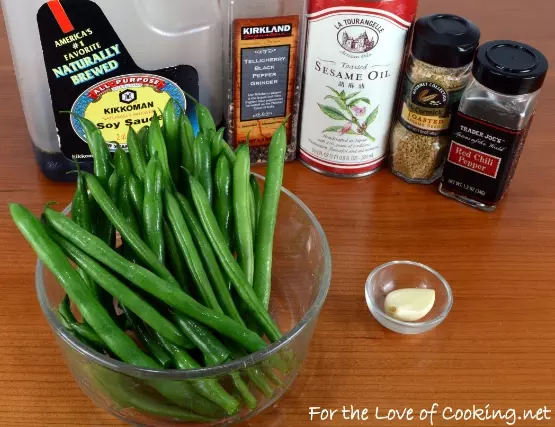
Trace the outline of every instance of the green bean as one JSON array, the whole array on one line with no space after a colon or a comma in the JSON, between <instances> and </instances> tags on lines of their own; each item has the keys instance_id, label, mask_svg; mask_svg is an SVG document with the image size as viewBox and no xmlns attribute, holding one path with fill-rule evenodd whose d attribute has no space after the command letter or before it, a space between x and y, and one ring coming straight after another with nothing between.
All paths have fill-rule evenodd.
<instances>
[{"instance_id":1,"label":"green bean","mask_svg":"<svg viewBox=\"0 0 555 427\"><path fill-rule=\"evenodd\" d=\"M220 406L231 416L240 410L240 406L239 402L227 393L215 379L202 379L193 382L193 386L198 393ZM155 333L157 338L173 357L177 367L184 370L197 369L202 368L185 350L180 348L167 340L159 334Z\"/></svg>"},{"instance_id":2,"label":"green bean","mask_svg":"<svg viewBox=\"0 0 555 427\"><path fill-rule=\"evenodd\" d=\"M76 116L79 121L85 130L86 139L91 153L93 157L95 175L104 189L107 190L109 178L113 171L113 167L111 163L111 156L107 145L101 133L92 122L84 118ZM102 212L98 211L95 218L94 229L95 234L102 238L105 242L110 243L114 230L113 226L108 219ZM93 211L97 210L95 205Z\"/></svg>"},{"instance_id":3,"label":"green bean","mask_svg":"<svg viewBox=\"0 0 555 427\"><path fill-rule=\"evenodd\" d=\"M220 305L224 313L233 319L242 322L241 317L234 303L226 280L223 275L213 250L207 238L203 228L195 213L194 209L186 198L182 195L178 193L177 199L187 226L191 233L197 245L199 253L204 261L205 270L213 286Z\"/></svg>"},{"instance_id":4,"label":"green bean","mask_svg":"<svg viewBox=\"0 0 555 427\"><path fill-rule=\"evenodd\" d=\"M77 177L77 187L72 202L71 213L73 220L80 226L88 231L92 231L92 224L93 222L90 201L88 194L85 180L79 169Z\"/></svg>"},{"instance_id":5,"label":"green bean","mask_svg":"<svg viewBox=\"0 0 555 427\"><path fill-rule=\"evenodd\" d=\"M95 282L84 272L80 269L78 267L77 271L83 280L92 291L94 296L98 298L102 299L103 297L101 290Z\"/></svg>"},{"instance_id":6,"label":"green bean","mask_svg":"<svg viewBox=\"0 0 555 427\"><path fill-rule=\"evenodd\" d=\"M150 156L151 160L157 153L165 179L169 182L172 176L169 165L168 153L165 141L160 126L158 115L155 112L149 130L148 141Z\"/></svg>"},{"instance_id":7,"label":"green bean","mask_svg":"<svg viewBox=\"0 0 555 427\"><path fill-rule=\"evenodd\" d=\"M251 230L251 234L253 239L253 251L254 249L254 240L256 233L256 206L253 192L251 187L249 186L247 189L248 207L249 211L249 215L248 217L250 221ZM254 274L254 268L253 270L253 276ZM254 257L254 253L253 256Z\"/></svg>"},{"instance_id":8,"label":"green bean","mask_svg":"<svg viewBox=\"0 0 555 427\"><path fill-rule=\"evenodd\" d=\"M268 309L271 290L271 281L273 242L278 212L278 208L283 178L284 162L287 144L285 124L283 125L274 133L270 145L267 171L259 217L258 226L255 244L255 260L254 289L264 308Z\"/></svg>"},{"instance_id":9,"label":"green bean","mask_svg":"<svg viewBox=\"0 0 555 427\"><path fill-rule=\"evenodd\" d=\"M82 324L77 321L70 309L70 300L67 294L60 304L58 311L66 328L87 344L101 352L108 349L104 342L88 324L84 323Z\"/></svg>"},{"instance_id":10,"label":"green bean","mask_svg":"<svg viewBox=\"0 0 555 427\"><path fill-rule=\"evenodd\" d=\"M130 175L128 184L129 188L129 193L136 217L139 224L143 224L143 217L144 193L144 187L142 183L135 175Z\"/></svg>"},{"instance_id":11,"label":"green bean","mask_svg":"<svg viewBox=\"0 0 555 427\"><path fill-rule=\"evenodd\" d=\"M225 416L225 411L219 406L197 392L190 381L149 380L146 383L152 387L162 395L176 405L186 408L206 417L212 418Z\"/></svg>"},{"instance_id":12,"label":"green bean","mask_svg":"<svg viewBox=\"0 0 555 427\"><path fill-rule=\"evenodd\" d=\"M133 207L130 192L130 186L129 184L132 173L132 169L131 162L126 152L118 145L114 157L114 161L120 182L117 205L126 219L128 223L132 226L135 231L139 231L139 226Z\"/></svg>"},{"instance_id":13,"label":"green bean","mask_svg":"<svg viewBox=\"0 0 555 427\"><path fill-rule=\"evenodd\" d=\"M203 163L203 151L202 147L205 136L200 132L196 137L193 143L192 148L193 168L192 173L195 178L199 179L202 171L203 166L202 161Z\"/></svg>"},{"instance_id":14,"label":"green bean","mask_svg":"<svg viewBox=\"0 0 555 427\"><path fill-rule=\"evenodd\" d=\"M72 219L79 225L87 231L92 232L93 228L92 207L87 191L85 179L81 173L78 163L76 163L78 169L77 186L73 199L71 207L71 211ZM78 270L79 273L85 282L90 288L95 296L95 297L100 298L100 291L97 285L83 272Z\"/></svg>"},{"instance_id":15,"label":"green bean","mask_svg":"<svg viewBox=\"0 0 555 427\"><path fill-rule=\"evenodd\" d=\"M200 161L199 174L198 179L204 188L211 204L213 203L213 196L214 192L213 188L212 169L212 161L210 140L205 137L201 134L199 134L197 145L198 144L200 148Z\"/></svg>"},{"instance_id":16,"label":"green bean","mask_svg":"<svg viewBox=\"0 0 555 427\"><path fill-rule=\"evenodd\" d=\"M257 406L257 401L250 391L247 384L243 380L238 372L232 372L230 375L234 386L245 403L249 410L254 410Z\"/></svg>"},{"instance_id":17,"label":"green bean","mask_svg":"<svg viewBox=\"0 0 555 427\"><path fill-rule=\"evenodd\" d=\"M247 375L249 378L262 393L268 398L272 397L274 393L272 386L268 382L262 371L258 367L254 366L246 370Z\"/></svg>"},{"instance_id":18,"label":"green bean","mask_svg":"<svg viewBox=\"0 0 555 427\"><path fill-rule=\"evenodd\" d=\"M253 234L256 240L256 234L258 227L260 212L262 200L262 195L260 186L258 180L255 175L251 174L250 179L250 184L253 196L255 216L254 215L255 231Z\"/></svg>"},{"instance_id":19,"label":"green bean","mask_svg":"<svg viewBox=\"0 0 555 427\"><path fill-rule=\"evenodd\" d=\"M181 211L179 203L173 195L166 190L164 207L166 216L172 228L176 240L199 292L201 298L205 305L219 313L224 313L219 304L202 263L199 253L193 241L192 236Z\"/></svg>"},{"instance_id":20,"label":"green bean","mask_svg":"<svg viewBox=\"0 0 555 427\"><path fill-rule=\"evenodd\" d=\"M263 372L261 371L259 366L255 365L245 369L245 372L254 385L268 398L272 397L274 393L274 389L267 379ZM239 360L246 357L245 353L236 347L231 345L230 349L234 360Z\"/></svg>"},{"instance_id":21,"label":"green bean","mask_svg":"<svg viewBox=\"0 0 555 427\"><path fill-rule=\"evenodd\" d=\"M91 257L73 244L56 233L50 233L50 237L54 240L67 256L85 271L110 294L117 298L119 302L142 319L146 323L151 327L158 331L168 339L179 345L186 346L190 345L190 342L175 325L163 316L138 294L130 289Z\"/></svg>"},{"instance_id":22,"label":"green bean","mask_svg":"<svg viewBox=\"0 0 555 427\"><path fill-rule=\"evenodd\" d=\"M53 274L69 296L72 301L76 304L84 319L93 329L115 355L125 362L147 368L158 368L157 363L141 351L136 345L131 338L118 328L102 305L96 300L77 272L73 269L60 247L50 238L41 222L20 204L10 204L10 211L15 224L35 251L40 259ZM92 237L109 248L103 241L91 235ZM67 221L73 222L67 217Z\"/></svg>"},{"instance_id":23,"label":"green bean","mask_svg":"<svg viewBox=\"0 0 555 427\"><path fill-rule=\"evenodd\" d=\"M190 290L189 285L190 281L187 272L183 258L170 226L167 220L164 220L163 227L165 247L165 252L169 262L170 270L173 274L181 287L186 293L190 294Z\"/></svg>"},{"instance_id":24,"label":"green bean","mask_svg":"<svg viewBox=\"0 0 555 427\"><path fill-rule=\"evenodd\" d=\"M163 201L162 197L163 183L163 174L161 166L156 156L153 156L148 164L145 181L145 196L143 206L144 233L146 242L157 258L160 263L164 263L165 257L165 251L163 227Z\"/></svg>"},{"instance_id":25,"label":"green bean","mask_svg":"<svg viewBox=\"0 0 555 427\"><path fill-rule=\"evenodd\" d=\"M226 157L224 155L220 155L216 165L215 174L215 194L214 211L216 215L217 221L223 234L227 244L231 248L232 243L233 227L232 195L231 194L232 178L230 164Z\"/></svg>"},{"instance_id":26,"label":"green bean","mask_svg":"<svg viewBox=\"0 0 555 427\"><path fill-rule=\"evenodd\" d=\"M195 107L198 121L199 125L200 131L201 132L208 135L211 131L215 132L216 128L214 120L208 108L198 102L195 98L188 94L186 95L189 99L195 103Z\"/></svg>"},{"instance_id":27,"label":"green bean","mask_svg":"<svg viewBox=\"0 0 555 427\"><path fill-rule=\"evenodd\" d=\"M171 357L164 348L162 348L155 338L151 334L139 318L131 311L126 307L122 305L122 309L126 317L130 323L136 335L145 348L149 351L151 356L165 369L169 369L173 363Z\"/></svg>"},{"instance_id":28,"label":"green bean","mask_svg":"<svg viewBox=\"0 0 555 427\"><path fill-rule=\"evenodd\" d=\"M145 126L139 130L138 137L140 144L141 147L144 153L144 157L147 164L150 159L150 155L148 143L149 126Z\"/></svg>"},{"instance_id":29,"label":"green bean","mask_svg":"<svg viewBox=\"0 0 555 427\"><path fill-rule=\"evenodd\" d=\"M180 406L191 410L203 416L210 417L225 416L225 412L217 405L196 392L191 382L183 381L153 380L149 380L148 384L154 388L162 395L173 403Z\"/></svg>"},{"instance_id":30,"label":"green bean","mask_svg":"<svg viewBox=\"0 0 555 427\"><path fill-rule=\"evenodd\" d=\"M185 315L180 313L175 313L173 317L175 324L180 328L184 335L188 337L193 343L203 354L205 358L207 366L215 366L223 364L227 360L230 355L230 351L209 331L205 328Z\"/></svg>"},{"instance_id":31,"label":"green bean","mask_svg":"<svg viewBox=\"0 0 555 427\"><path fill-rule=\"evenodd\" d=\"M183 394L183 398L178 399L180 403L187 402L186 407L192 407L189 409L199 413L190 412L172 405L160 402L160 399L137 387L136 381L124 376L105 369L100 373L100 368L90 374L97 388L101 390L118 405L123 408L131 408L139 411L151 416L156 416L182 420L183 421L204 423L214 421L213 416L218 413L213 411L220 408L198 395L194 391L184 390L188 393ZM168 383L173 397L176 383ZM209 404L207 410L205 402L199 406L199 399L202 399ZM160 381L157 385L164 390L165 390ZM202 412L206 414L198 414Z\"/></svg>"},{"instance_id":32,"label":"green bean","mask_svg":"<svg viewBox=\"0 0 555 427\"><path fill-rule=\"evenodd\" d=\"M279 329L261 303L254 292L241 268L237 263L225 241L224 237L220 230L205 193L201 185L193 177L189 177L191 190L192 195L196 209L204 229L213 247L226 274L231 281L242 300L247 304L249 310L256 318L268 337L272 342L280 339L282 335Z\"/></svg>"},{"instance_id":33,"label":"green bean","mask_svg":"<svg viewBox=\"0 0 555 427\"><path fill-rule=\"evenodd\" d=\"M230 318L204 306L185 293L177 286L161 278L154 273L137 264L132 263L124 258L98 238L80 228L70 219L48 207L44 212L48 221L56 231L83 251L126 279L134 285L164 302L169 306L186 314L201 323L215 330L222 335L228 337L242 346L250 352L255 352L266 348L266 342L256 334Z\"/></svg>"},{"instance_id":34,"label":"green bean","mask_svg":"<svg viewBox=\"0 0 555 427\"><path fill-rule=\"evenodd\" d=\"M180 327L187 337L206 355L206 350L212 349L212 355L215 349L220 351L213 358L214 364L219 364L223 363L229 354L225 348L210 334L204 331L203 327L196 322L184 316L178 317L181 322ZM205 236L202 227L198 221L194 216L192 209L185 199L186 205L184 209L182 206L182 212L186 219L187 226L191 228L192 233L197 241L197 242L204 237L204 247L200 246L198 249L205 259L210 257L202 252L207 249L212 251L211 247ZM210 252L212 256L213 264L207 264L207 271L211 278L216 276L220 288L223 285L224 290L218 289L218 293L227 292L227 299L224 298L226 304L233 303L231 296L224 280L216 260L212 252Z\"/></svg>"},{"instance_id":35,"label":"green bean","mask_svg":"<svg viewBox=\"0 0 555 427\"><path fill-rule=\"evenodd\" d=\"M220 155L223 149L223 144L227 144L226 143L223 137L225 129L226 128L220 128L215 134L211 142L211 149L212 159L217 159Z\"/></svg>"},{"instance_id":36,"label":"green bean","mask_svg":"<svg viewBox=\"0 0 555 427\"><path fill-rule=\"evenodd\" d=\"M129 155L131 159L134 174L136 175L141 182L144 181L145 177L147 164L145 156L145 152L141 142L140 141L139 136L131 126L129 126L127 141Z\"/></svg>"},{"instance_id":37,"label":"green bean","mask_svg":"<svg viewBox=\"0 0 555 427\"><path fill-rule=\"evenodd\" d=\"M94 176L87 174L86 179L89 190L101 208L119 231L124 241L132 247L136 255L147 265L169 283L178 288L178 283L164 265L150 249L141 239L137 232L133 228L129 226L126 219L113 203Z\"/></svg>"},{"instance_id":38,"label":"green bean","mask_svg":"<svg viewBox=\"0 0 555 427\"><path fill-rule=\"evenodd\" d=\"M116 206L119 204L119 195L120 179L118 174L115 169L109 179L108 190L109 197ZM116 242L116 238L115 227L110 223L111 227L109 239L108 243L111 247L115 248ZM105 214L102 212L103 216Z\"/></svg>"},{"instance_id":39,"label":"green bean","mask_svg":"<svg viewBox=\"0 0 555 427\"><path fill-rule=\"evenodd\" d=\"M130 181L132 174L132 165L128 154L118 145L114 157L114 161L120 182L117 207L118 206L129 223L137 232L139 229L139 224L133 206L134 202L131 195L131 186ZM139 200L136 200L137 204L139 204Z\"/></svg>"},{"instance_id":40,"label":"green bean","mask_svg":"<svg viewBox=\"0 0 555 427\"><path fill-rule=\"evenodd\" d=\"M114 164L119 176L124 180L128 180L132 173L132 165L128 155L122 148L118 145L114 155Z\"/></svg>"},{"instance_id":41,"label":"green bean","mask_svg":"<svg viewBox=\"0 0 555 427\"><path fill-rule=\"evenodd\" d=\"M236 159L236 155L235 153L229 144L224 141L222 145L222 151L225 156L228 160L231 166L234 164Z\"/></svg>"},{"instance_id":42,"label":"green bean","mask_svg":"<svg viewBox=\"0 0 555 427\"><path fill-rule=\"evenodd\" d=\"M277 386L279 387L283 386L283 382L278 378L274 371L274 369L270 361L265 361L261 363L261 367L264 374L268 379Z\"/></svg>"},{"instance_id":43,"label":"green bean","mask_svg":"<svg viewBox=\"0 0 555 427\"><path fill-rule=\"evenodd\" d=\"M139 225L133 209L132 203L129 190L129 182L123 181L120 185L119 194L118 205L117 205L122 214L125 218L129 227L136 233L140 232L139 231ZM130 259L136 262L138 256L133 249L132 245L130 245L124 240L123 244L123 248L126 258Z\"/></svg>"},{"instance_id":44,"label":"green bean","mask_svg":"<svg viewBox=\"0 0 555 427\"><path fill-rule=\"evenodd\" d=\"M119 176L116 170L115 169L109 179L109 183L108 190L109 196L114 203L117 204L117 200L119 196L119 185L120 181Z\"/></svg>"},{"instance_id":45,"label":"green bean","mask_svg":"<svg viewBox=\"0 0 555 427\"><path fill-rule=\"evenodd\" d=\"M102 351L101 350L96 348L93 344L87 341L86 338L75 333L71 325L61 313L61 309L59 308L57 312L57 317L60 322L65 329L78 340L80 341L85 345L87 345L94 349L98 351ZM69 301L69 299L66 294L66 297Z\"/></svg>"},{"instance_id":46,"label":"green bean","mask_svg":"<svg viewBox=\"0 0 555 427\"><path fill-rule=\"evenodd\" d=\"M270 397L273 393L272 385L268 383L267 379L257 366L252 366L245 369L245 372L249 378L253 383L263 394ZM238 360L242 359L246 357L246 353L239 348L235 343L231 342L225 341L226 345L230 349L231 353L231 358L234 360Z\"/></svg>"},{"instance_id":47,"label":"green bean","mask_svg":"<svg viewBox=\"0 0 555 427\"><path fill-rule=\"evenodd\" d=\"M179 120L176 108L175 102L171 97L165 107L163 114L163 118L164 134L170 171L172 179L176 184L178 181L179 167L180 159Z\"/></svg>"},{"instance_id":48,"label":"green bean","mask_svg":"<svg viewBox=\"0 0 555 427\"><path fill-rule=\"evenodd\" d=\"M185 113L181 112L179 119L180 123L180 130L181 152L181 161L182 165L185 169L193 174L194 170L193 156L192 149L195 137L194 135L194 131L189 119Z\"/></svg>"},{"instance_id":49,"label":"green bean","mask_svg":"<svg viewBox=\"0 0 555 427\"><path fill-rule=\"evenodd\" d=\"M113 298L110 294L103 290L102 288L98 287L99 291L99 297L101 302L117 325L121 326L119 319L115 310ZM109 179L108 186L108 191L111 199L115 205L119 205L120 179L116 169L115 168ZM109 241L107 242L110 247L115 248L116 244L116 234L115 227L109 222ZM103 212L99 208L99 213L105 216Z\"/></svg>"},{"instance_id":50,"label":"green bean","mask_svg":"<svg viewBox=\"0 0 555 427\"><path fill-rule=\"evenodd\" d=\"M61 316L65 322L69 324L76 323L77 321L71 309L70 305L71 303L68 295L66 294L62 300L58 307L58 311Z\"/></svg>"},{"instance_id":51,"label":"green bean","mask_svg":"<svg viewBox=\"0 0 555 427\"><path fill-rule=\"evenodd\" d=\"M126 152L119 147L118 147L115 154L115 160L116 168L120 181L117 206L129 225L135 232L139 233L139 223L135 214L131 197L130 190L131 163L130 162ZM124 243L124 253L129 257L133 259L136 257L132 247Z\"/></svg>"},{"instance_id":52,"label":"green bean","mask_svg":"<svg viewBox=\"0 0 555 427\"><path fill-rule=\"evenodd\" d=\"M249 182L250 166L250 155L248 146L244 145L237 150L237 158L233 168L233 209L235 229L235 240L238 256L238 261L251 287L252 286L254 271L254 265L253 238L249 197L251 193Z\"/></svg>"},{"instance_id":53,"label":"green bean","mask_svg":"<svg viewBox=\"0 0 555 427\"><path fill-rule=\"evenodd\" d=\"M98 130L95 124L83 117L75 116L85 131L86 140L93 157L95 175L106 190L109 178L113 171L113 168L110 160L111 158L109 150L100 130Z\"/></svg>"}]
</instances>

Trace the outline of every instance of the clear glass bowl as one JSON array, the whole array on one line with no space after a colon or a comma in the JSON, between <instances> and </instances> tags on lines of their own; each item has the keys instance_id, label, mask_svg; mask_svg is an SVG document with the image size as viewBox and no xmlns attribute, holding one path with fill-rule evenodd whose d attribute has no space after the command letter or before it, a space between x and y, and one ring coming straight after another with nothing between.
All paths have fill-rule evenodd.
<instances>
[{"instance_id":1,"label":"clear glass bowl","mask_svg":"<svg viewBox=\"0 0 555 427\"><path fill-rule=\"evenodd\" d=\"M365 290L367 304L374 318L386 328L401 334L418 334L426 332L436 327L445 320L453 305L453 294L447 281L437 272L424 264L408 261L393 261L377 267L368 277ZM435 304L430 312L421 320L417 322L407 322L398 320L388 315L384 310L385 297L394 290L407 288L422 288L435 290L436 294Z\"/></svg>"},{"instance_id":2,"label":"clear glass bowl","mask_svg":"<svg viewBox=\"0 0 555 427\"><path fill-rule=\"evenodd\" d=\"M95 404L130 424L143 426L204 425L223 425L241 422L259 413L275 403L292 385L297 376L306 357L317 319L328 292L331 278L331 256L326 236L317 220L304 203L287 190L282 189L275 239L270 312L285 335L281 340L271 345L265 350L221 366L188 371L143 369L117 361L97 352L74 338L62 325L56 315L56 310L65 293L55 278L38 261L36 272L36 286L39 302L62 350L65 359L77 383ZM171 389L173 402L183 399L183 395L174 391L190 388L191 384L200 379L214 378L219 380L226 390L232 393L230 374L238 372L247 381L246 369L267 369L269 360L278 357L286 361L286 369L273 369L282 386L276 386L272 395L264 395L251 383L249 388L259 402L252 411L243 406L240 412L232 416L215 413L213 419L192 422L179 419L181 408L168 400L155 390Z\"/></svg>"}]
</instances>

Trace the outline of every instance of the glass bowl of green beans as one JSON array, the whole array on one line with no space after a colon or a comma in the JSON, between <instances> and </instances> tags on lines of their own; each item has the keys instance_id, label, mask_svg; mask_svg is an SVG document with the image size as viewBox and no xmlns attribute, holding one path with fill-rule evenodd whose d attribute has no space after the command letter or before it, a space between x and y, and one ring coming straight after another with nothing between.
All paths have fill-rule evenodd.
<instances>
[{"instance_id":1,"label":"glass bowl of green beans","mask_svg":"<svg viewBox=\"0 0 555 427\"><path fill-rule=\"evenodd\" d=\"M325 233L314 215L305 204L289 191L282 189L274 241L272 273L272 287L269 312L284 336L260 351L219 365L194 369L147 369L124 363L117 358L95 349L94 344L86 345L66 328L57 311L65 295L63 288L41 262L37 262L36 285L38 299L72 374L79 385L95 404L127 423L144 426L201 425L223 425L243 422L270 407L291 388L307 356L310 343L320 311L326 298L331 278L331 256ZM190 355L202 364L202 355L191 349ZM75 318L82 319L77 309L70 306ZM258 177L259 185L264 188L263 177ZM69 214L69 206L64 213Z\"/></svg>"}]
</instances>

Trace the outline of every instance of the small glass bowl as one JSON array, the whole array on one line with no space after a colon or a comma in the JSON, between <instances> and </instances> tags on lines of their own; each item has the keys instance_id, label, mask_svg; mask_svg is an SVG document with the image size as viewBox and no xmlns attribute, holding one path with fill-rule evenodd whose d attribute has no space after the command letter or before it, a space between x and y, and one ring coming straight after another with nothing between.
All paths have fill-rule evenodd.
<instances>
[{"instance_id":1,"label":"small glass bowl","mask_svg":"<svg viewBox=\"0 0 555 427\"><path fill-rule=\"evenodd\" d=\"M436 327L445 320L453 305L453 295L449 284L439 273L427 266L419 263L408 261L393 261L377 267L368 277L365 290L367 304L374 318L386 328L401 334L418 334L426 332ZM386 296L395 289L417 288L432 289L436 291L436 297L434 307L424 318L417 322L407 322L398 320L385 313L384 304Z\"/></svg>"}]
</instances>

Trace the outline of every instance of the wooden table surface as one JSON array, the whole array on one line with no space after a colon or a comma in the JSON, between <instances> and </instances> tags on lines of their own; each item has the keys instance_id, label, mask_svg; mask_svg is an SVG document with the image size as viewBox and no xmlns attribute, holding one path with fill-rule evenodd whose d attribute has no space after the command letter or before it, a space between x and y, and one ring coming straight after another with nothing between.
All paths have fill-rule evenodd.
<instances>
[{"instance_id":1,"label":"wooden table surface","mask_svg":"<svg viewBox=\"0 0 555 427\"><path fill-rule=\"evenodd\" d=\"M551 72L545 85L537 115L512 188L499 211L489 215L440 196L435 187L409 186L385 171L365 180L340 180L318 175L295 163L286 167L285 185L307 203L323 225L332 248L333 274L331 289L319 321L307 362L293 389L275 407L247 424L253 426L303 426L309 424L309 406L341 410L344 405L370 409L370 417L366 422L345 421L339 412L332 422L311 421L313 425L426 426L430 421L398 421L376 420L374 408L379 407L380 417L390 409L430 409L435 402L440 406L433 425L444 426L484 426L507 425L505 421L442 421L441 410L448 406L458 410L477 407L516 411L516 425L540 426L555 425L555 420L533 421L517 420L524 410L555 409L555 74ZM50 182L38 172L24 121L5 31L0 31L0 257L4 263L0 279L0 426L118 426L123 424L94 406L75 384L66 367L37 302L34 289L35 256L14 227L7 213L7 202L22 202L38 214L47 201L57 200L65 204L71 200L73 185ZM381 263L400 258L423 262L439 270L453 286L455 305L445 324L426 335L406 337L385 330L371 318L364 297L364 282L370 271ZM475 21L483 29L483 40L505 38L525 41L542 50L555 65L554 0L422 0L420 15L435 12L458 13Z\"/></svg>"}]
</instances>

